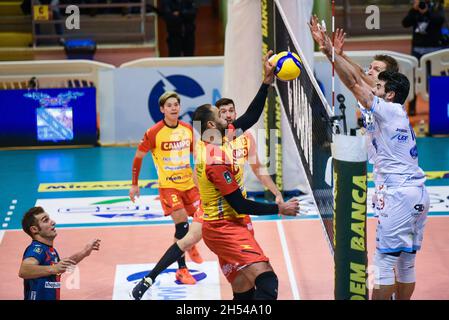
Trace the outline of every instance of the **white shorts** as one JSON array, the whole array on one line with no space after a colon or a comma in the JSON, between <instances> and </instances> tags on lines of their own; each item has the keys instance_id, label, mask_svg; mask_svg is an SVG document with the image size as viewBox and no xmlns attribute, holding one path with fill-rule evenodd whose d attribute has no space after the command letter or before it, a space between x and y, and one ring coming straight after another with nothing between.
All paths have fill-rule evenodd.
<instances>
[{"instance_id":1,"label":"white shorts","mask_svg":"<svg viewBox=\"0 0 449 320\"><path fill-rule=\"evenodd\" d=\"M430 200L425 186L413 187L388 188L384 186L383 188L376 188L376 195L377 199L374 210L376 215L378 215L378 222L376 234L376 246L380 253L390 253L403 251L408 252L420 250L423 237L424 228L427 218L427 214L429 210Z\"/></svg>"}]
</instances>

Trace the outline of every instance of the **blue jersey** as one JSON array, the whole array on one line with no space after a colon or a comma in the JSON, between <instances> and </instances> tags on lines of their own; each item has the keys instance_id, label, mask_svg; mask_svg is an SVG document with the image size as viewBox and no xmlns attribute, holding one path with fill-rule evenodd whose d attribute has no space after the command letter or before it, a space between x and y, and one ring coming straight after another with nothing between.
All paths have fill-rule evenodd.
<instances>
[{"instance_id":1,"label":"blue jersey","mask_svg":"<svg viewBox=\"0 0 449 320\"><path fill-rule=\"evenodd\" d=\"M60 275L50 275L52 276L24 280L24 300L60 300ZM23 260L32 257L36 259L41 266L49 266L58 263L60 259L56 250L52 247L35 240L26 248L23 256Z\"/></svg>"}]
</instances>

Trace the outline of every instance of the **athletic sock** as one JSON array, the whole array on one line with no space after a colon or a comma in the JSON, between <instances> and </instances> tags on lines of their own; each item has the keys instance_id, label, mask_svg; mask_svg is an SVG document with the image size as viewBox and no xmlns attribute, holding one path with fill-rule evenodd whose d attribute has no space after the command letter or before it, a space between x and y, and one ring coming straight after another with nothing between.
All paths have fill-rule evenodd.
<instances>
[{"instance_id":1,"label":"athletic sock","mask_svg":"<svg viewBox=\"0 0 449 320\"><path fill-rule=\"evenodd\" d=\"M146 277L150 277L153 281L154 282L157 276L163 271L167 268L173 263L181 256L185 253L178 247L177 243L174 243L165 253L153 269Z\"/></svg>"}]
</instances>

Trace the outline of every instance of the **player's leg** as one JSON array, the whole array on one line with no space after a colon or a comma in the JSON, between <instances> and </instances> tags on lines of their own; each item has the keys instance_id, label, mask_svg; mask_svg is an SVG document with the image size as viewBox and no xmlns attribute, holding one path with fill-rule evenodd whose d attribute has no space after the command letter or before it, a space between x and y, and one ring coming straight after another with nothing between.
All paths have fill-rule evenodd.
<instances>
[{"instance_id":1,"label":"player's leg","mask_svg":"<svg viewBox=\"0 0 449 320\"><path fill-rule=\"evenodd\" d=\"M278 279L271 266L268 262L256 262L246 267L240 271L249 281L249 282L254 284L255 288L254 297L255 300L276 300L278 296Z\"/></svg>"},{"instance_id":2,"label":"player's leg","mask_svg":"<svg viewBox=\"0 0 449 320\"><path fill-rule=\"evenodd\" d=\"M171 216L175 224L176 231L174 237L176 242L184 238L188 234L189 230L189 224L187 220L187 214L184 208L182 209L176 210L172 212ZM176 279L184 284L194 284L197 282L190 273L187 267L185 259L185 255L184 254L177 260L178 264L178 269L176 273Z\"/></svg>"},{"instance_id":3,"label":"player's leg","mask_svg":"<svg viewBox=\"0 0 449 320\"><path fill-rule=\"evenodd\" d=\"M409 253L407 252L402 252L399 258L397 266L397 289L398 287L396 298L398 300L410 300L415 288L416 275L415 272L415 264L416 252Z\"/></svg>"},{"instance_id":4,"label":"player's leg","mask_svg":"<svg viewBox=\"0 0 449 320\"><path fill-rule=\"evenodd\" d=\"M242 272L238 272L237 276L235 278L231 284L233 293L233 300L253 300L254 298L255 291L254 282L251 282Z\"/></svg>"},{"instance_id":5,"label":"player's leg","mask_svg":"<svg viewBox=\"0 0 449 320\"><path fill-rule=\"evenodd\" d=\"M189 250L199 242L202 238L202 223L197 222L193 221L190 226L187 235L185 236L181 239L177 241L177 244L182 251L185 252Z\"/></svg>"},{"instance_id":6,"label":"player's leg","mask_svg":"<svg viewBox=\"0 0 449 320\"><path fill-rule=\"evenodd\" d=\"M174 242L176 242L184 237L188 233L189 227L187 212L184 207L182 196L182 191L170 188L160 188L159 191L161 204L165 215L170 215L175 225L175 229ZM177 280L185 284L195 284L196 280L190 275L186 264L184 254L178 260L178 268L176 275Z\"/></svg>"},{"instance_id":7,"label":"player's leg","mask_svg":"<svg viewBox=\"0 0 449 320\"><path fill-rule=\"evenodd\" d=\"M163 271L168 268L171 264L178 260L183 255L186 250L200 241L202 236L202 222L194 221L191 226L187 235L172 245L168 249L156 265L134 288L132 292L132 297L137 300L140 300L145 292L148 290L155 281L157 276Z\"/></svg>"},{"instance_id":8,"label":"player's leg","mask_svg":"<svg viewBox=\"0 0 449 320\"><path fill-rule=\"evenodd\" d=\"M409 200L412 205L414 210L412 214L413 218L411 222L413 233L413 252L402 252L399 258L397 268L397 281L398 285L397 300L410 300L414 291L416 282L416 273L415 269L416 251L420 249L423 237L424 229L427 219L427 215L430 204L430 200L425 187L418 187L414 188L410 188L409 194L410 198Z\"/></svg>"},{"instance_id":9,"label":"player's leg","mask_svg":"<svg viewBox=\"0 0 449 320\"><path fill-rule=\"evenodd\" d=\"M392 253L383 253L376 249L374 261L376 268L374 283L374 286L372 294L372 300L389 300L395 291L395 267L397 263L399 256L400 252Z\"/></svg>"},{"instance_id":10,"label":"player's leg","mask_svg":"<svg viewBox=\"0 0 449 320\"><path fill-rule=\"evenodd\" d=\"M200 196L198 188L196 186L182 193L182 200L188 216L192 217L197 221L202 222L203 208L202 210ZM203 260L196 246L194 245L187 250L189 256L192 261L199 264L203 262Z\"/></svg>"},{"instance_id":11,"label":"player's leg","mask_svg":"<svg viewBox=\"0 0 449 320\"><path fill-rule=\"evenodd\" d=\"M376 233L376 251L374 257L374 263L376 267L376 275L374 280L375 288L373 289L372 298L378 300L384 299L389 300L395 291L396 276L398 271L397 264L400 254L404 250L408 250L412 251L413 245L412 240L408 235L412 233L412 217L411 210L413 206L408 199L410 191L408 187L395 188L383 186L377 193L378 200L376 207L376 211L378 215L378 223Z\"/></svg>"},{"instance_id":12,"label":"player's leg","mask_svg":"<svg viewBox=\"0 0 449 320\"><path fill-rule=\"evenodd\" d=\"M169 266L180 258L184 255L184 250L183 252L175 242L173 245L168 248L168 249L152 270L134 287L131 293L131 297L136 300L141 300L144 294L152 285L155 281L156 277Z\"/></svg>"}]
</instances>

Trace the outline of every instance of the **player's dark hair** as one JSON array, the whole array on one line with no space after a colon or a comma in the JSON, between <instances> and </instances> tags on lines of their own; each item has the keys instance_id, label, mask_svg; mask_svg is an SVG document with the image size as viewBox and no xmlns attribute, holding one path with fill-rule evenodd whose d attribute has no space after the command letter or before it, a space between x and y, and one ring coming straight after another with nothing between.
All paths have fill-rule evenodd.
<instances>
[{"instance_id":1,"label":"player's dark hair","mask_svg":"<svg viewBox=\"0 0 449 320\"><path fill-rule=\"evenodd\" d=\"M201 136L207 129L207 122L212 120L213 118L213 113L211 109L212 105L210 104L206 104L199 106L195 111L193 115L193 121L200 121L201 123Z\"/></svg>"},{"instance_id":2,"label":"player's dark hair","mask_svg":"<svg viewBox=\"0 0 449 320\"><path fill-rule=\"evenodd\" d=\"M217 101L216 101L215 105L218 109L219 108L222 106L232 104L234 106L235 106L234 101L232 99L226 98L222 98Z\"/></svg>"},{"instance_id":3,"label":"player's dark hair","mask_svg":"<svg viewBox=\"0 0 449 320\"><path fill-rule=\"evenodd\" d=\"M375 61L380 61L385 63L386 65L386 71L395 72L399 72L399 66L397 60L391 56L387 55L376 55L374 58Z\"/></svg>"},{"instance_id":4,"label":"player's dark hair","mask_svg":"<svg viewBox=\"0 0 449 320\"><path fill-rule=\"evenodd\" d=\"M39 207L34 207L28 210L24 215L22 219L22 227L25 233L26 233L31 237L33 237L32 232L31 234L30 227L33 226L38 226L38 221L35 216L39 214L46 212L43 208L38 206Z\"/></svg>"},{"instance_id":5,"label":"player's dark hair","mask_svg":"<svg viewBox=\"0 0 449 320\"><path fill-rule=\"evenodd\" d=\"M410 83L407 77L399 72L395 72L383 71L378 75L378 79L385 82L385 93L391 92L395 92L394 102L403 105L408 97L410 88Z\"/></svg>"}]
</instances>

